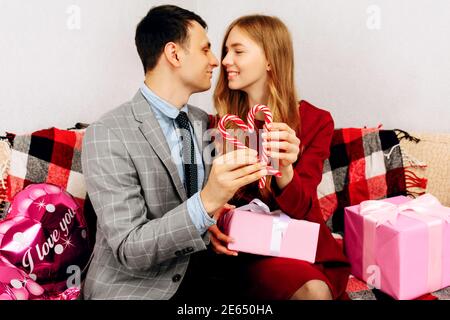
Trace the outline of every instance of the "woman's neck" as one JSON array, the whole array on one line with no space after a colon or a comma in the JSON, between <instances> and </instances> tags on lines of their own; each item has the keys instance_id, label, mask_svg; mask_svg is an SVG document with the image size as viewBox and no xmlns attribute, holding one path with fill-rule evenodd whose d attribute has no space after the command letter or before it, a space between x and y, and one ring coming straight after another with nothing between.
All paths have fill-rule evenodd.
<instances>
[{"instance_id":1,"label":"woman's neck","mask_svg":"<svg viewBox=\"0 0 450 320\"><path fill-rule=\"evenodd\" d=\"M267 90L257 90L253 91L247 92L249 104L249 109L250 109L257 104L260 104L267 105L269 96ZM256 114L255 118L258 120L264 120L264 114L260 112Z\"/></svg>"}]
</instances>

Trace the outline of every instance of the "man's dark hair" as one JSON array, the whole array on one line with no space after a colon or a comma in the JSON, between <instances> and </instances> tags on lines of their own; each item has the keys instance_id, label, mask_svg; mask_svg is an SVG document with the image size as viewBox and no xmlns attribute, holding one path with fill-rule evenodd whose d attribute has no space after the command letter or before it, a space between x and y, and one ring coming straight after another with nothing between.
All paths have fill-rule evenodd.
<instances>
[{"instance_id":1,"label":"man's dark hair","mask_svg":"<svg viewBox=\"0 0 450 320\"><path fill-rule=\"evenodd\" d=\"M163 52L165 45L169 42L180 43L183 47L189 39L188 34L188 29L192 21L197 21L203 28L207 28L206 22L199 16L195 13L179 7L171 5L163 5L161 6L153 7L143 19L139 23L136 30L135 41L138 53L143 64L145 72L153 69L156 65L160 56Z\"/></svg>"}]
</instances>

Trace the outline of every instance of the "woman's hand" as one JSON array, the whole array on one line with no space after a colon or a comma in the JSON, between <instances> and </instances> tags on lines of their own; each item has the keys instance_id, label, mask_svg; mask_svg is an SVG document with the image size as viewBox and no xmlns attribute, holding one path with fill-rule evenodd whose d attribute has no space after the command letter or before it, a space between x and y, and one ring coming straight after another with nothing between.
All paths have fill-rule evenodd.
<instances>
[{"instance_id":1,"label":"woman's hand","mask_svg":"<svg viewBox=\"0 0 450 320\"><path fill-rule=\"evenodd\" d=\"M292 180L294 172L292 164L297 161L300 149L300 139L298 139L294 130L284 123L273 122L267 126L268 132L263 133L262 136L265 140L262 145L268 156L279 163L279 170L283 176L275 178L279 188L282 189Z\"/></svg>"},{"instance_id":2,"label":"woman's hand","mask_svg":"<svg viewBox=\"0 0 450 320\"><path fill-rule=\"evenodd\" d=\"M216 224L212 226L208 229L210 235L211 245L213 250L218 254L223 254L237 256L238 254L236 251L228 250L226 244L231 243L235 240L221 232ZM214 213L213 217L217 222L223 214L236 207L227 203L223 208L219 209Z\"/></svg>"}]
</instances>

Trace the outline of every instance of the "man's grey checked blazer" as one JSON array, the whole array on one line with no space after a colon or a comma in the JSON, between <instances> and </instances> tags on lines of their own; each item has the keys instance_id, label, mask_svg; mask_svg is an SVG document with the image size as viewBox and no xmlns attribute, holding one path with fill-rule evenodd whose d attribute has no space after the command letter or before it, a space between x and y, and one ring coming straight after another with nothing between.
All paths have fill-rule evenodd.
<instances>
[{"instance_id":1,"label":"man's grey checked blazer","mask_svg":"<svg viewBox=\"0 0 450 320\"><path fill-rule=\"evenodd\" d=\"M82 165L88 192L97 216L97 233L94 254L84 283L83 294L85 299L169 299L176 291L186 271L190 254L205 249L209 239L206 234L203 239L189 217L186 202L187 198L184 187L172 158L167 142L148 102L139 90L132 100L109 112L87 128L83 142ZM205 112L190 105L188 115L202 151L209 139L202 140L208 124L208 117ZM210 169L209 161L205 161L205 181L208 176Z\"/></svg>"}]
</instances>

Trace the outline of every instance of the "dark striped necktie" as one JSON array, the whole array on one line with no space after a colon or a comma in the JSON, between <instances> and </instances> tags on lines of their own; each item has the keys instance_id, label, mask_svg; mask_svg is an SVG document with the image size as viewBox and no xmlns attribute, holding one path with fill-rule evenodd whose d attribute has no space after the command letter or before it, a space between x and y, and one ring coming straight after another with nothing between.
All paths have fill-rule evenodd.
<instances>
[{"instance_id":1,"label":"dark striped necktie","mask_svg":"<svg viewBox=\"0 0 450 320\"><path fill-rule=\"evenodd\" d=\"M186 191L188 199L189 198L198 191L198 180L197 165L195 162L194 137L192 136L190 128L190 123L186 113L181 110L179 114L175 120L177 124L181 130L182 144L182 158L184 167L185 179Z\"/></svg>"}]
</instances>

